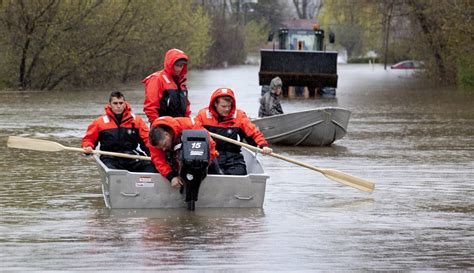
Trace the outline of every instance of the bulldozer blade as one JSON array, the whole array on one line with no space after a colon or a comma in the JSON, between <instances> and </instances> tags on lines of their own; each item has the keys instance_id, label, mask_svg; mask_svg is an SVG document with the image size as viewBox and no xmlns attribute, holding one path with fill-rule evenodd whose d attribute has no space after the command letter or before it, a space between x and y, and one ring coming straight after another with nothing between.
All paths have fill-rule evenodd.
<instances>
[{"instance_id":1,"label":"bulldozer blade","mask_svg":"<svg viewBox=\"0 0 474 273\"><path fill-rule=\"evenodd\" d=\"M261 65L259 73L259 85L268 85L273 78L277 76L281 78L285 86L300 86L317 87L321 88L326 87L332 87L336 88L338 79L337 70L337 52L313 51L279 50L261 50Z\"/></svg>"}]
</instances>

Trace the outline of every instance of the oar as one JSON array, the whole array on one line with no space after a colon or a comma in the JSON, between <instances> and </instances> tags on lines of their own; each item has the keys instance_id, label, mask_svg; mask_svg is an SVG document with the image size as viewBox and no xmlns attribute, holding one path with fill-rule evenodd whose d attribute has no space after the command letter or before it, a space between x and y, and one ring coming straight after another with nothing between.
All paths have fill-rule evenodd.
<instances>
[{"instance_id":1,"label":"oar","mask_svg":"<svg viewBox=\"0 0 474 273\"><path fill-rule=\"evenodd\" d=\"M375 186L372 182L343 172L331 169L314 167L310 165L275 153L271 153L270 156L287 161L294 164L316 171L321 173L330 179L334 180L345 185L350 186L363 191L369 192L373 192ZM255 152L262 152L262 149L255 147L251 145L234 140L214 133L210 132L210 135L214 138L218 139L237 145L247 148Z\"/></svg>"},{"instance_id":2,"label":"oar","mask_svg":"<svg viewBox=\"0 0 474 273\"><path fill-rule=\"evenodd\" d=\"M7 142L7 146L10 148L26 149L31 150L50 152L71 151L80 152L84 153L84 148L66 147L59 143L51 141L14 136L9 136ZM97 150L93 150L93 153L103 155L133 159L147 160L151 160L151 158L146 156L133 155L122 153L113 152Z\"/></svg>"}]
</instances>

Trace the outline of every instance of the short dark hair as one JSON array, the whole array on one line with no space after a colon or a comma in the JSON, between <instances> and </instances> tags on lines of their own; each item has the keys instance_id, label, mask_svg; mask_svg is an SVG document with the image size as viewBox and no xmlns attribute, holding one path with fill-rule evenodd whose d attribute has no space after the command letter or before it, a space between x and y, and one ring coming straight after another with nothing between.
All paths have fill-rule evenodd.
<instances>
[{"instance_id":1,"label":"short dark hair","mask_svg":"<svg viewBox=\"0 0 474 273\"><path fill-rule=\"evenodd\" d=\"M221 99L224 101L229 102L233 104L234 102L234 100L232 96L220 96L216 98L215 102L219 103Z\"/></svg>"},{"instance_id":2,"label":"short dark hair","mask_svg":"<svg viewBox=\"0 0 474 273\"><path fill-rule=\"evenodd\" d=\"M125 101L125 96L119 91L114 91L110 94L109 101L110 102L111 102L113 97L118 98L118 99L123 98Z\"/></svg>"},{"instance_id":3,"label":"short dark hair","mask_svg":"<svg viewBox=\"0 0 474 273\"><path fill-rule=\"evenodd\" d=\"M167 126L161 125L159 126L151 127L149 134L149 140L151 145L153 146L157 146L160 141L164 140L165 136L164 132L168 132L171 136L173 136L173 132L171 128Z\"/></svg>"}]
</instances>

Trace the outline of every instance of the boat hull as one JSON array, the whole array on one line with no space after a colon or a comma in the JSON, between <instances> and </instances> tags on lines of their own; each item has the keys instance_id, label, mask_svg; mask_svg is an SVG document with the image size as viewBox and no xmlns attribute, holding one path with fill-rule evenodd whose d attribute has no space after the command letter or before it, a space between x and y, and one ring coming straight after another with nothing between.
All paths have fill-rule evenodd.
<instances>
[{"instance_id":1,"label":"boat hull","mask_svg":"<svg viewBox=\"0 0 474 273\"><path fill-rule=\"evenodd\" d=\"M254 124L256 124L264 135L268 142L275 145L302 146L327 146L346 135L351 112L345 109L332 107L320 108L298 112L267 117L253 120Z\"/></svg>"},{"instance_id":2,"label":"boat hull","mask_svg":"<svg viewBox=\"0 0 474 273\"><path fill-rule=\"evenodd\" d=\"M171 187L169 182L159 174L155 173L147 173L129 172L125 170L110 169L101 162L99 158L95 156L98 165L102 180L102 188L105 204L108 208L145 209L146 208L178 208L185 207L184 195L180 194L178 190ZM198 199L195 204L196 208L202 207L211 208L260 208L263 206L266 184L268 178L256 157L250 151L243 151L249 174L244 176L228 175L208 175L201 183Z\"/></svg>"}]
</instances>

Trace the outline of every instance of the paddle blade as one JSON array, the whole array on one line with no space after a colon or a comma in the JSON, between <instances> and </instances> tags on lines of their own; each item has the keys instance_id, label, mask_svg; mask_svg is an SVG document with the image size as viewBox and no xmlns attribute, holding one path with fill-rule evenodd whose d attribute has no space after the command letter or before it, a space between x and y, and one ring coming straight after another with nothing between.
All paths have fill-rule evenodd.
<instances>
[{"instance_id":1,"label":"paddle blade","mask_svg":"<svg viewBox=\"0 0 474 273\"><path fill-rule=\"evenodd\" d=\"M339 171L331 169L320 169L321 173L323 174L330 179L331 179L338 182L358 189L364 191L369 192L373 192L375 187L374 183L369 181L349 174Z\"/></svg>"},{"instance_id":2,"label":"paddle blade","mask_svg":"<svg viewBox=\"0 0 474 273\"><path fill-rule=\"evenodd\" d=\"M53 152L64 151L64 146L56 142L44 140L27 138L23 137L13 136L9 136L7 140L7 147L12 148L24 149L40 151Z\"/></svg>"}]
</instances>

